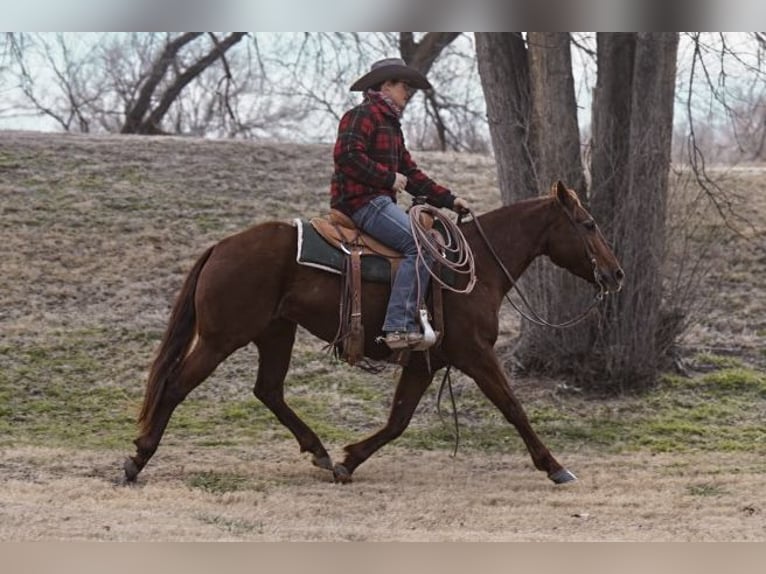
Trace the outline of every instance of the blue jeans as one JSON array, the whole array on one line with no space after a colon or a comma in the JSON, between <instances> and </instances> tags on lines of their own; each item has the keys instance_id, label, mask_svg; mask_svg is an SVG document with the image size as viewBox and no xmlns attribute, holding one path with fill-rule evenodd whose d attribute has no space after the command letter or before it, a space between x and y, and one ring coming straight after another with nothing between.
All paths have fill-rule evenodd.
<instances>
[{"instance_id":1,"label":"blue jeans","mask_svg":"<svg viewBox=\"0 0 766 574\"><path fill-rule=\"evenodd\" d=\"M393 202L392 198L383 195L376 198L355 212L352 216L354 223L365 232L386 245L401 252L403 256L395 277L382 330L386 332L398 331L409 332L421 332L418 313L420 305L429 283L430 275L427 267L417 260L417 251L411 229L408 215Z\"/></svg>"}]
</instances>

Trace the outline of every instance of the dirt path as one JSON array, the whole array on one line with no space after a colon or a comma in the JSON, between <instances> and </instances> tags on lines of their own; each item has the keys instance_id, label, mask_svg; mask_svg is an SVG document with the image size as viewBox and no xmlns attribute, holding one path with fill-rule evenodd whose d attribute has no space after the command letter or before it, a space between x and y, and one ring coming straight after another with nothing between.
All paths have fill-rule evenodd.
<instances>
[{"instance_id":1,"label":"dirt path","mask_svg":"<svg viewBox=\"0 0 766 574\"><path fill-rule=\"evenodd\" d=\"M4 450L0 470L0 540L214 541L219 540L273 541L749 541L766 539L766 502L762 483L766 465L743 456L699 455L674 456L658 455L615 456L572 454L562 457L581 478L576 484L555 488L542 474L533 470L525 454L481 456L463 452L454 460L445 452L415 452L393 447L381 453L359 469L354 485L333 485L328 474L313 468L298 456L294 444L287 442L240 452L170 446L162 449L135 488L114 485L120 454L112 452L72 452L40 448Z\"/></svg>"}]
</instances>

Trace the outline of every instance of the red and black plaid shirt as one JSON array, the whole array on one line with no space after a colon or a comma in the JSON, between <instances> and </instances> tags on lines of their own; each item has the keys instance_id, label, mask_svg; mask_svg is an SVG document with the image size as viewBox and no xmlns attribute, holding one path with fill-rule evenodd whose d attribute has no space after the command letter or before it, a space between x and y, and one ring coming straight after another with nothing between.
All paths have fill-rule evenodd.
<instances>
[{"instance_id":1,"label":"red and black plaid shirt","mask_svg":"<svg viewBox=\"0 0 766 574\"><path fill-rule=\"evenodd\" d=\"M428 203L435 206L452 208L455 198L449 189L437 184L418 168L406 148L398 117L383 99L376 93L367 93L363 102L346 113L340 121L334 152L334 172L331 183L331 206L349 215L379 195L388 195L396 201L396 192L392 190L396 172L403 173L408 179L406 191L415 196L426 195Z\"/></svg>"}]
</instances>

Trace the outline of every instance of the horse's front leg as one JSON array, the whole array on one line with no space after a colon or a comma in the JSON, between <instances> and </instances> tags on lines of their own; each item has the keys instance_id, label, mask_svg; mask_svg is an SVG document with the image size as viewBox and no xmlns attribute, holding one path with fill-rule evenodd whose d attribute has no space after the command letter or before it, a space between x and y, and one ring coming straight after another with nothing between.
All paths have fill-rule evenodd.
<instances>
[{"instance_id":1,"label":"horse's front leg","mask_svg":"<svg viewBox=\"0 0 766 574\"><path fill-rule=\"evenodd\" d=\"M576 480L576 476L561 465L553 456L534 431L522 406L511 389L506 376L492 348L487 346L467 355L473 357L469 364L459 366L461 370L474 379L480 389L503 414L508 421L514 426L523 440L530 454L536 468L546 472L549 478L556 484L562 484Z\"/></svg>"},{"instance_id":2,"label":"horse's front leg","mask_svg":"<svg viewBox=\"0 0 766 574\"><path fill-rule=\"evenodd\" d=\"M386 425L376 433L361 441L345 447L346 456L342 463L335 465L334 474L336 482L351 482L351 476L355 469L379 449L402 434L407 427L417 406L433 377L426 364L421 358L422 353L418 353L412 357L409 365L403 369L395 391L392 407Z\"/></svg>"}]
</instances>

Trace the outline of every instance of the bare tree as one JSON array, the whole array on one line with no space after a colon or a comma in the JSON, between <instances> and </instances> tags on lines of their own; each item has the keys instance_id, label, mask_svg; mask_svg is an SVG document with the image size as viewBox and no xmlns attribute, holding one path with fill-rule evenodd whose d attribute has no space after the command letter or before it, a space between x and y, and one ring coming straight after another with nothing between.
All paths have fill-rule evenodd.
<instances>
[{"instance_id":1,"label":"bare tree","mask_svg":"<svg viewBox=\"0 0 766 574\"><path fill-rule=\"evenodd\" d=\"M233 116L234 112L228 105L234 79L225 55L246 34L233 33L220 40L215 34L187 33L178 36L134 33L127 35L90 34L17 34L9 37L12 73L23 97L24 107L31 112L51 118L65 130L87 132L94 128L125 133L161 133L165 131L182 131L187 127L178 113L171 114L184 101L183 92L189 93L191 83L199 81L218 64L216 92L208 97L221 102L223 112ZM172 119L162 128L169 115L175 115Z\"/></svg>"},{"instance_id":2,"label":"bare tree","mask_svg":"<svg viewBox=\"0 0 766 574\"><path fill-rule=\"evenodd\" d=\"M60 33L51 35L21 33L8 35L11 67L15 69L18 88L23 95L31 112L51 118L66 131L76 130L83 132L90 132L90 120L87 110L91 103L100 97L101 88L95 85L89 85L86 79L94 73L94 61L90 54L75 54L73 47L66 42L65 35ZM34 66L45 71L45 81L51 88L41 88L40 72L32 70L31 61L38 61L44 64ZM53 90L56 95L52 97L44 95Z\"/></svg>"},{"instance_id":3,"label":"bare tree","mask_svg":"<svg viewBox=\"0 0 766 574\"><path fill-rule=\"evenodd\" d=\"M14 34L10 32L0 33L0 72L5 71L11 59L11 55L14 38Z\"/></svg>"},{"instance_id":4,"label":"bare tree","mask_svg":"<svg viewBox=\"0 0 766 574\"><path fill-rule=\"evenodd\" d=\"M498 54L484 51L479 54L480 69L490 112L490 128L493 136L503 199L508 202L546 193L553 182L561 178L585 200L586 188L582 162L570 48L570 35L566 33L528 33L526 44L519 33L477 34L477 47L497 42L501 48ZM544 309L548 320L557 323L572 317L573 309L586 308L590 291L573 278L542 261L536 261L529 269L520 283L531 306L537 310ZM528 369L560 369L564 361L556 358L589 352L589 346L580 329L556 330L525 320L513 353L516 364ZM502 52L507 53L508 68L503 61ZM509 42L509 48L502 48L504 42ZM503 82L511 85L504 89Z\"/></svg>"},{"instance_id":5,"label":"bare tree","mask_svg":"<svg viewBox=\"0 0 766 574\"><path fill-rule=\"evenodd\" d=\"M399 54L431 77L437 90L419 94L408 106L407 136L420 148L487 150L483 98L476 79L474 50L467 35L455 33L260 33L252 36L252 42L242 42L242 32L223 36L199 33L125 33L117 34L12 34L4 35L6 60L12 65L4 77L24 89L11 91L21 95L16 101L6 97L6 118L14 107L25 113L48 116L65 130L135 133L179 133L224 137L247 137L299 141L331 141L341 113L357 100L347 87L377 59ZM87 50L72 50L76 46L87 46Z\"/></svg>"},{"instance_id":6,"label":"bare tree","mask_svg":"<svg viewBox=\"0 0 766 574\"><path fill-rule=\"evenodd\" d=\"M763 68L766 52L762 33L752 34L744 46L740 33L738 45L726 35L694 32L685 34L684 38L690 47L689 68L683 87L686 111L686 137L680 140L684 145L678 149L705 179L705 167L701 161L726 163L757 160L763 157L766 140L766 75Z\"/></svg>"},{"instance_id":7,"label":"bare tree","mask_svg":"<svg viewBox=\"0 0 766 574\"><path fill-rule=\"evenodd\" d=\"M661 270L673 110L678 34L599 34L597 103L594 107L593 179L591 205L597 219L608 224L606 230L616 243L632 286L611 305L602 319L575 327L574 336L524 327L517 349L528 366L549 368L561 372L566 366L590 361L592 366L627 385L645 383L654 376L660 351L656 345L662 299ZM486 34L476 34L480 70L490 118L490 128L498 161L498 174L504 201L520 198L516 185L526 192L540 193L554 174L565 174L584 197L584 181L578 147L576 111L568 39L556 34L530 34L528 48L518 33ZM555 320L566 310L573 316L572 304L581 299L555 279L546 294L534 293L538 312ZM531 288L545 291L546 281L541 271ZM628 353L625 347L635 345Z\"/></svg>"},{"instance_id":8,"label":"bare tree","mask_svg":"<svg viewBox=\"0 0 766 574\"><path fill-rule=\"evenodd\" d=\"M445 78L439 67L440 61L451 58L455 61L461 57L457 52L449 52L449 48L462 35L458 33L432 33L418 34L406 33L357 33L347 34L308 33L301 35L283 36L277 39L281 49L272 51L264 60L264 68L272 70L269 74L270 82L286 84L279 96L297 101L297 107L318 118L326 133L333 134L342 113L356 102L356 96L347 90L354 79L368 70L371 63L381 58L399 55L410 65L433 78L434 71L439 81L435 81L436 89L419 95L408 103L408 116L418 121L407 121L408 136L414 135L419 147L444 149L461 147L460 134L469 132L465 121L469 116L474 126L483 124L479 105L466 99L459 101L450 94L455 77ZM478 135L474 135L473 140L481 139ZM459 78L464 85L465 79Z\"/></svg>"},{"instance_id":9,"label":"bare tree","mask_svg":"<svg viewBox=\"0 0 766 574\"><path fill-rule=\"evenodd\" d=\"M208 35L212 45L208 51L187 64L182 64L179 60L179 54L183 48L197 40L203 34L194 32L183 34L168 41L141 85L136 99L126 111L121 133L134 133L151 134L164 133L160 126L168 111L188 84L219 59L223 65L226 81L232 79L225 60L225 53L247 34L240 32L230 34L221 41L212 33Z\"/></svg>"},{"instance_id":10,"label":"bare tree","mask_svg":"<svg viewBox=\"0 0 766 574\"><path fill-rule=\"evenodd\" d=\"M400 36L400 52L402 57L408 64L427 76L435 62L446 47L458 37L460 33L441 32L437 33L433 32L426 33L419 42L415 41L414 34L410 32L402 32ZM438 143L438 149L445 151L448 146L448 133L449 129L443 115L443 111L447 106L437 95L436 90L431 90L426 93L426 109L427 117L432 121Z\"/></svg>"}]
</instances>

